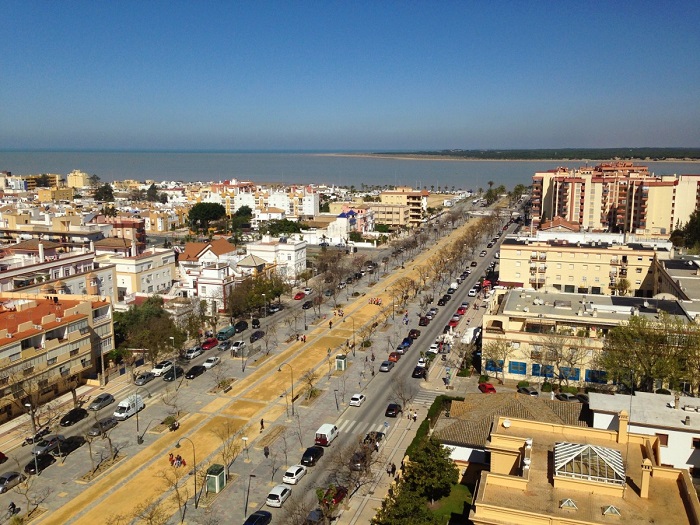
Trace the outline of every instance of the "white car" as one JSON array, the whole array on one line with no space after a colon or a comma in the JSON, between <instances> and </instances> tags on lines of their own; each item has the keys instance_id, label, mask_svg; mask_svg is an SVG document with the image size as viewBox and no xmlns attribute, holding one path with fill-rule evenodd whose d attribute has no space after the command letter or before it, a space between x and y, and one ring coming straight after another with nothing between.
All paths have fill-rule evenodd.
<instances>
[{"instance_id":1,"label":"white car","mask_svg":"<svg viewBox=\"0 0 700 525\"><path fill-rule=\"evenodd\" d=\"M195 347L188 349L185 354L185 358L190 360L195 358L202 354L203 352L202 348L199 346L195 346Z\"/></svg>"},{"instance_id":2,"label":"white car","mask_svg":"<svg viewBox=\"0 0 700 525\"><path fill-rule=\"evenodd\" d=\"M436 342L435 342L429 347L428 351L429 353L438 354L439 352L439 344Z\"/></svg>"},{"instance_id":3,"label":"white car","mask_svg":"<svg viewBox=\"0 0 700 525\"><path fill-rule=\"evenodd\" d=\"M241 340L239 340L234 342L231 346L231 350L233 353L233 355L240 355L243 350L246 346L246 345L245 341Z\"/></svg>"},{"instance_id":4,"label":"white car","mask_svg":"<svg viewBox=\"0 0 700 525\"><path fill-rule=\"evenodd\" d=\"M356 394L351 397L351 399L349 403L350 406L356 406L358 407L362 405L366 398L366 396L362 394Z\"/></svg>"},{"instance_id":5,"label":"white car","mask_svg":"<svg viewBox=\"0 0 700 525\"><path fill-rule=\"evenodd\" d=\"M307 470L305 466L297 464L292 466L288 468L283 477L283 483L292 484L297 484L300 479L306 474Z\"/></svg>"},{"instance_id":6,"label":"white car","mask_svg":"<svg viewBox=\"0 0 700 525\"><path fill-rule=\"evenodd\" d=\"M220 358L215 356L214 356L207 358L203 364L203 366L207 369L209 369L219 364L220 362Z\"/></svg>"},{"instance_id":7,"label":"white car","mask_svg":"<svg viewBox=\"0 0 700 525\"><path fill-rule=\"evenodd\" d=\"M312 294L313 292L312 288L306 287L304 290L305 295L307 296Z\"/></svg>"},{"instance_id":8,"label":"white car","mask_svg":"<svg viewBox=\"0 0 700 525\"><path fill-rule=\"evenodd\" d=\"M427 360L424 358L420 358L417 363L416 367L425 368L427 365Z\"/></svg>"},{"instance_id":9,"label":"white car","mask_svg":"<svg viewBox=\"0 0 700 525\"><path fill-rule=\"evenodd\" d=\"M468 293L469 298L470 297L475 297L477 293L477 292L475 288L471 288Z\"/></svg>"},{"instance_id":10,"label":"white car","mask_svg":"<svg viewBox=\"0 0 700 525\"><path fill-rule=\"evenodd\" d=\"M156 377L158 377L164 374L173 368L173 362L165 360L156 364L151 371Z\"/></svg>"},{"instance_id":11,"label":"white car","mask_svg":"<svg viewBox=\"0 0 700 525\"><path fill-rule=\"evenodd\" d=\"M272 507L278 508L282 506L284 502L290 497L291 493L291 488L284 485L276 485L270 492L267 497L266 501L266 505Z\"/></svg>"}]
</instances>

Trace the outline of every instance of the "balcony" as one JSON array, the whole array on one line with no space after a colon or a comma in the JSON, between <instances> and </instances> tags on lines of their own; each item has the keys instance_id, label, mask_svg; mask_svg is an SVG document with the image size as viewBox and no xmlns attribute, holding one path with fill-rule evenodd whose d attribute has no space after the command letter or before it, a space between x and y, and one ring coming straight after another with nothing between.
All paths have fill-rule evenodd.
<instances>
[{"instance_id":1,"label":"balcony","mask_svg":"<svg viewBox=\"0 0 700 525\"><path fill-rule=\"evenodd\" d=\"M536 277L532 276L529 278L529 282L532 284L544 285L545 283L545 278L543 277Z\"/></svg>"}]
</instances>

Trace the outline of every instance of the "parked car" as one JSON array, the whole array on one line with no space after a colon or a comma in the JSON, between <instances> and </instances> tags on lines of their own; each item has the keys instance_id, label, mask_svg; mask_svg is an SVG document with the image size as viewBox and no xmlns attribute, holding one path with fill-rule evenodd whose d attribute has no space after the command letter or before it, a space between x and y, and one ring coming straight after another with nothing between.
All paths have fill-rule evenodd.
<instances>
[{"instance_id":1,"label":"parked car","mask_svg":"<svg viewBox=\"0 0 700 525\"><path fill-rule=\"evenodd\" d=\"M2 452L0 452L0 463L5 463L8 459L8 457Z\"/></svg>"},{"instance_id":2,"label":"parked car","mask_svg":"<svg viewBox=\"0 0 700 525\"><path fill-rule=\"evenodd\" d=\"M477 291L475 287L473 287L469 290L468 295L470 297L475 297L477 293Z\"/></svg>"},{"instance_id":3,"label":"parked car","mask_svg":"<svg viewBox=\"0 0 700 525\"><path fill-rule=\"evenodd\" d=\"M350 470L358 472L364 470L369 471L369 460L371 456L371 450L373 450L366 446L353 453L349 465Z\"/></svg>"},{"instance_id":4,"label":"parked car","mask_svg":"<svg viewBox=\"0 0 700 525\"><path fill-rule=\"evenodd\" d=\"M203 374L206 370L205 366L199 365L195 365L190 368L187 372L185 376L186 379L193 379Z\"/></svg>"},{"instance_id":5,"label":"parked car","mask_svg":"<svg viewBox=\"0 0 700 525\"><path fill-rule=\"evenodd\" d=\"M451 287L447 289L447 294L451 295L455 293L456 291L456 289Z\"/></svg>"},{"instance_id":6,"label":"parked car","mask_svg":"<svg viewBox=\"0 0 700 525\"><path fill-rule=\"evenodd\" d=\"M184 376L184 368L177 366L175 366L166 373L163 376L164 381L171 382Z\"/></svg>"},{"instance_id":7,"label":"parked car","mask_svg":"<svg viewBox=\"0 0 700 525\"><path fill-rule=\"evenodd\" d=\"M203 342L201 346L202 350L209 350L215 348L219 343L218 339L214 338L209 338Z\"/></svg>"},{"instance_id":8,"label":"parked car","mask_svg":"<svg viewBox=\"0 0 700 525\"><path fill-rule=\"evenodd\" d=\"M32 444L37 442L41 440L45 436L50 433L50 427L43 427L37 431L34 435L26 437L24 442L27 444Z\"/></svg>"},{"instance_id":9,"label":"parked car","mask_svg":"<svg viewBox=\"0 0 700 525\"><path fill-rule=\"evenodd\" d=\"M418 325L421 326L427 326L429 323L430 322L430 318L427 316L421 316L419 319Z\"/></svg>"},{"instance_id":10,"label":"parked car","mask_svg":"<svg viewBox=\"0 0 700 525\"><path fill-rule=\"evenodd\" d=\"M248 323L245 321L241 320L241 321L236 322L234 326L235 330L235 333L240 333L244 331L248 328Z\"/></svg>"},{"instance_id":11,"label":"parked car","mask_svg":"<svg viewBox=\"0 0 700 525\"><path fill-rule=\"evenodd\" d=\"M212 368L220 363L220 358L216 356L212 356L208 358L207 358L203 364L203 366L207 369L208 369Z\"/></svg>"},{"instance_id":12,"label":"parked car","mask_svg":"<svg viewBox=\"0 0 700 525\"><path fill-rule=\"evenodd\" d=\"M65 457L85 444L86 441L84 437L80 436L69 436L63 443L60 448L57 448L51 453L55 456L60 457Z\"/></svg>"},{"instance_id":13,"label":"parked car","mask_svg":"<svg viewBox=\"0 0 700 525\"><path fill-rule=\"evenodd\" d=\"M379 369L380 372L390 372L393 367L394 367L394 363L390 361L383 361L380 366Z\"/></svg>"},{"instance_id":14,"label":"parked car","mask_svg":"<svg viewBox=\"0 0 700 525\"><path fill-rule=\"evenodd\" d=\"M93 399L88 408L89 410L98 411L116 401L112 394L106 393L101 393Z\"/></svg>"},{"instance_id":15,"label":"parked car","mask_svg":"<svg viewBox=\"0 0 700 525\"><path fill-rule=\"evenodd\" d=\"M383 432L373 431L368 432L363 440L363 444L371 444L377 446L383 444L383 441L386 436Z\"/></svg>"},{"instance_id":16,"label":"parked car","mask_svg":"<svg viewBox=\"0 0 700 525\"><path fill-rule=\"evenodd\" d=\"M270 304L267 309L268 314L273 314L278 312L282 310L282 305L278 303L279 304Z\"/></svg>"},{"instance_id":17,"label":"parked car","mask_svg":"<svg viewBox=\"0 0 700 525\"><path fill-rule=\"evenodd\" d=\"M392 418L398 417L399 414L402 413L402 409L400 405L396 403L390 403L387 408L385 412L385 416L388 417L394 417Z\"/></svg>"},{"instance_id":18,"label":"parked car","mask_svg":"<svg viewBox=\"0 0 700 525\"><path fill-rule=\"evenodd\" d=\"M467 312L467 308L464 306L460 306L457 310L457 314L461 315L465 315Z\"/></svg>"},{"instance_id":19,"label":"parked car","mask_svg":"<svg viewBox=\"0 0 700 525\"><path fill-rule=\"evenodd\" d=\"M203 353L202 347L198 346L195 346L195 347L188 349L185 354L185 358L189 360L193 359L199 356Z\"/></svg>"},{"instance_id":20,"label":"parked car","mask_svg":"<svg viewBox=\"0 0 700 525\"><path fill-rule=\"evenodd\" d=\"M15 471L9 471L11 472L6 472L0 475L0 493L4 493L17 485L24 480L25 477L20 473Z\"/></svg>"},{"instance_id":21,"label":"parked car","mask_svg":"<svg viewBox=\"0 0 700 525\"><path fill-rule=\"evenodd\" d=\"M437 306L442 306L446 305L446 301L447 302L444 298L440 298L437 303L439 305Z\"/></svg>"},{"instance_id":22,"label":"parked car","mask_svg":"<svg viewBox=\"0 0 700 525\"><path fill-rule=\"evenodd\" d=\"M108 416L98 421L92 426L88 432L88 436L100 436L109 430L113 428L118 424L118 420L112 416Z\"/></svg>"},{"instance_id":23,"label":"parked car","mask_svg":"<svg viewBox=\"0 0 700 525\"><path fill-rule=\"evenodd\" d=\"M555 398L560 401L569 402L575 402L577 403L581 401L576 397L576 395L568 393L560 393L555 395Z\"/></svg>"},{"instance_id":24,"label":"parked car","mask_svg":"<svg viewBox=\"0 0 700 525\"><path fill-rule=\"evenodd\" d=\"M276 485L270 492L267 497L266 502L266 506L278 508L282 506L285 501L290 497L291 493L291 489L284 485Z\"/></svg>"},{"instance_id":25,"label":"parked car","mask_svg":"<svg viewBox=\"0 0 700 525\"><path fill-rule=\"evenodd\" d=\"M391 352L388 357L388 360L395 363L398 362L401 356L398 352Z\"/></svg>"},{"instance_id":26,"label":"parked car","mask_svg":"<svg viewBox=\"0 0 700 525\"><path fill-rule=\"evenodd\" d=\"M87 417L88 417L88 411L82 408L74 408L62 417L59 424L64 427L71 426L76 423Z\"/></svg>"},{"instance_id":27,"label":"parked car","mask_svg":"<svg viewBox=\"0 0 700 525\"><path fill-rule=\"evenodd\" d=\"M522 386L524 387L518 387L517 392L522 394L532 396L537 398L539 394L537 390L531 387L527 386Z\"/></svg>"},{"instance_id":28,"label":"parked car","mask_svg":"<svg viewBox=\"0 0 700 525\"><path fill-rule=\"evenodd\" d=\"M305 298L306 296L306 295L303 291L299 291L293 296L294 300L301 300Z\"/></svg>"},{"instance_id":29,"label":"parked car","mask_svg":"<svg viewBox=\"0 0 700 525\"><path fill-rule=\"evenodd\" d=\"M40 455L50 453L61 445L65 441L65 437L62 435L48 435L43 438L39 442L35 444L32 450L32 454L36 455Z\"/></svg>"},{"instance_id":30,"label":"parked car","mask_svg":"<svg viewBox=\"0 0 700 525\"><path fill-rule=\"evenodd\" d=\"M313 303L310 299L309 301L305 301L302 305L302 309L306 310L312 308L313 304Z\"/></svg>"},{"instance_id":31,"label":"parked car","mask_svg":"<svg viewBox=\"0 0 700 525\"><path fill-rule=\"evenodd\" d=\"M306 474L307 470L305 466L297 464L298 465L293 465L287 469L282 479L283 483L292 484L297 484L302 477Z\"/></svg>"},{"instance_id":32,"label":"parked car","mask_svg":"<svg viewBox=\"0 0 700 525\"><path fill-rule=\"evenodd\" d=\"M172 369L173 365L172 361L165 360L156 364L151 371L156 377L160 376Z\"/></svg>"},{"instance_id":33,"label":"parked car","mask_svg":"<svg viewBox=\"0 0 700 525\"><path fill-rule=\"evenodd\" d=\"M481 257L485 257L487 255L487 251L486 250L482 250L479 255Z\"/></svg>"},{"instance_id":34,"label":"parked car","mask_svg":"<svg viewBox=\"0 0 700 525\"><path fill-rule=\"evenodd\" d=\"M327 508L335 508L344 500L348 493L347 487L339 486L335 486L331 485L326 491L321 501L321 505Z\"/></svg>"},{"instance_id":35,"label":"parked car","mask_svg":"<svg viewBox=\"0 0 700 525\"><path fill-rule=\"evenodd\" d=\"M412 373L412 377L415 378L426 379L427 377L427 368L423 367L416 366L413 371Z\"/></svg>"},{"instance_id":36,"label":"parked car","mask_svg":"<svg viewBox=\"0 0 700 525\"><path fill-rule=\"evenodd\" d=\"M447 302L449 302L451 300L452 296L448 294L444 294L442 298Z\"/></svg>"},{"instance_id":37,"label":"parked car","mask_svg":"<svg viewBox=\"0 0 700 525\"><path fill-rule=\"evenodd\" d=\"M448 322L448 326L454 328L455 328L458 326L459 322L459 318L455 319L454 317Z\"/></svg>"},{"instance_id":38,"label":"parked car","mask_svg":"<svg viewBox=\"0 0 700 525\"><path fill-rule=\"evenodd\" d=\"M300 463L305 466L314 466L320 459L324 454L324 448L320 446L313 446L306 449L302 456Z\"/></svg>"},{"instance_id":39,"label":"parked car","mask_svg":"<svg viewBox=\"0 0 700 525\"><path fill-rule=\"evenodd\" d=\"M475 267L477 266L477 262L476 261L472 261L470 265L471 267Z\"/></svg>"},{"instance_id":40,"label":"parked car","mask_svg":"<svg viewBox=\"0 0 700 525\"><path fill-rule=\"evenodd\" d=\"M143 372L139 374L136 378L134 382L135 385L140 386L144 385L149 382L151 381L155 378L155 374L154 373L149 371L150 372Z\"/></svg>"},{"instance_id":41,"label":"parked car","mask_svg":"<svg viewBox=\"0 0 700 525\"><path fill-rule=\"evenodd\" d=\"M416 365L416 367L427 368L428 360L422 357L420 357Z\"/></svg>"},{"instance_id":42,"label":"parked car","mask_svg":"<svg viewBox=\"0 0 700 525\"><path fill-rule=\"evenodd\" d=\"M259 510L249 515L243 525L270 525L272 518L272 514L267 511L261 511Z\"/></svg>"},{"instance_id":43,"label":"parked car","mask_svg":"<svg viewBox=\"0 0 700 525\"><path fill-rule=\"evenodd\" d=\"M357 407L361 406L366 399L366 396L363 394L356 394L351 397L350 403L349 401L349 406L357 406Z\"/></svg>"},{"instance_id":44,"label":"parked car","mask_svg":"<svg viewBox=\"0 0 700 525\"><path fill-rule=\"evenodd\" d=\"M253 329L257 329L260 328L260 320L257 318L253 318L251 321L251 326Z\"/></svg>"},{"instance_id":45,"label":"parked car","mask_svg":"<svg viewBox=\"0 0 700 525\"><path fill-rule=\"evenodd\" d=\"M416 339L420 336L421 332L420 330L416 329L411 329L409 332L408 337L415 340Z\"/></svg>"},{"instance_id":46,"label":"parked car","mask_svg":"<svg viewBox=\"0 0 700 525\"><path fill-rule=\"evenodd\" d=\"M40 473L49 466L53 464L56 460L54 456L50 454L43 454L31 459L24 468L24 472L31 475L35 474Z\"/></svg>"},{"instance_id":47,"label":"parked car","mask_svg":"<svg viewBox=\"0 0 700 525\"><path fill-rule=\"evenodd\" d=\"M304 290L305 295L307 296L312 294L313 293L313 289L309 287L306 287Z\"/></svg>"},{"instance_id":48,"label":"parked car","mask_svg":"<svg viewBox=\"0 0 700 525\"><path fill-rule=\"evenodd\" d=\"M238 356L241 355L242 351L245 349L246 345L245 341L241 340L239 340L232 343L231 350L232 351L234 356Z\"/></svg>"},{"instance_id":49,"label":"parked car","mask_svg":"<svg viewBox=\"0 0 700 525\"><path fill-rule=\"evenodd\" d=\"M481 383L478 385L478 389L483 393L496 393L496 389L494 387L491 383Z\"/></svg>"},{"instance_id":50,"label":"parked car","mask_svg":"<svg viewBox=\"0 0 700 525\"><path fill-rule=\"evenodd\" d=\"M253 332L250 336L250 342L251 344L264 337L265 333L265 332L261 330L258 330Z\"/></svg>"}]
</instances>

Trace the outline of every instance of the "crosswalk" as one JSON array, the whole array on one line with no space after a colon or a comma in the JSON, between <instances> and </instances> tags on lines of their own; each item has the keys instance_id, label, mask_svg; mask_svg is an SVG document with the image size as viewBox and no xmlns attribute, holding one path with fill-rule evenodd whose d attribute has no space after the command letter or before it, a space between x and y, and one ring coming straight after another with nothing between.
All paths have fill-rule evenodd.
<instances>
[{"instance_id":1,"label":"crosswalk","mask_svg":"<svg viewBox=\"0 0 700 525\"><path fill-rule=\"evenodd\" d=\"M385 427L384 422L379 422L374 421L370 422L341 419L335 424L340 432L345 433L355 434L359 436L363 436L372 431L387 432L387 427ZM397 420L387 417L386 422L390 425Z\"/></svg>"},{"instance_id":2,"label":"crosswalk","mask_svg":"<svg viewBox=\"0 0 700 525\"><path fill-rule=\"evenodd\" d=\"M422 405L426 407L426 408L431 406L436 398L440 394L437 391L431 390L420 389L419 391L411 402L411 405Z\"/></svg>"}]
</instances>

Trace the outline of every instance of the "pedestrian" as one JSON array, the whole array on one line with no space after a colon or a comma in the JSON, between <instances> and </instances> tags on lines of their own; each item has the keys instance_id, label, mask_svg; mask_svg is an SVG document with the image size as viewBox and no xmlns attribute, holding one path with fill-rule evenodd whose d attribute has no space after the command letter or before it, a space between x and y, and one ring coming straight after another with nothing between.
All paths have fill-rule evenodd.
<instances>
[{"instance_id":1,"label":"pedestrian","mask_svg":"<svg viewBox=\"0 0 700 525\"><path fill-rule=\"evenodd\" d=\"M184 458L181 458L181 465L182 467L186 467L186 462Z\"/></svg>"},{"instance_id":2,"label":"pedestrian","mask_svg":"<svg viewBox=\"0 0 700 525\"><path fill-rule=\"evenodd\" d=\"M396 472L397 468L395 464L393 462L391 465L391 476L394 477L395 477Z\"/></svg>"},{"instance_id":3,"label":"pedestrian","mask_svg":"<svg viewBox=\"0 0 700 525\"><path fill-rule=\"evenodd\" d=\"M270 450L268 446L265 446L264 449L264 455L266 459L268 458L270 454Z\"/></svg>"},{"instance_id":4,"label":"pedestrian","mask_svg":"<svg viewBox=\"0 0 700 525\"><path fill-rule=\"evenodd\" d=\"M391 476L391 469L390 465L387 465L386 471L389 476Z\"/></svg>"},{"instance_id":5,"label":"pedestrian","mask_svg":"<svg viewBox=\"0 0 700 525\"><path fill-rule=\"evenodd\" d=\"M260 422L260 432L262 433L264 429L264 419L261 419Z\"/></svg>"},{"instance_id":6,"label":"pedestrian","mask_svg":"<svg viewBox=\"0 0 700 525\"><path fill-rule=\"evenodd\" d=\"M169 460L171 467L174 466L175 458L174 459L174 454L171 452L169 455Z\"/></svg>"},{"instance_id":7,"label":"pedestrian","mask_svg":"<svg viewBox=\"0 0 700 525\"><path fill-rule=\"evenodd\" d=\"M307 336L305 335L303 335L303 342L305 343L307 340Z\"/></svg>"},{"instance_id":8,"label":"pedestrian","mask_svg":"<svg viewBox=\"0 0 700 525\"><path fill-rule=\"evenodd\" d=\"M417 421L417 417L418 417L417 411L414 411L413 416L413 421L415 422Z\"/></svg>"},{"instance_id":9,"label":"pedestrian","mask_svg":"<svg viewBox=\"0 0 700 525\"><path fill-rule=\"evenodd\" d=\"M332 329L332 325L333 325L332 321L329 321L329 329Z\"/></svg>"},{"instance_id":10,"label":"pedestrian","mask_svg":"<svg viewBox=\"0 0 700 525\"><path fill-rule=\"evenodd\" d=\"M175 459L175 467L178 468L182 465L182 457L178 454Z\"/></svg>"},{"instance_id":11,"label":"pedestrian","mask_svg":"<svg viewBox=\"0 0 700 525\"><path fill-rule=\"evenodd\" d=\"M371 357L371 361L374 362L375 360L375 356L374 352L372 352Z\"/></svg>"}]
</instances>

